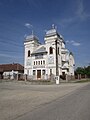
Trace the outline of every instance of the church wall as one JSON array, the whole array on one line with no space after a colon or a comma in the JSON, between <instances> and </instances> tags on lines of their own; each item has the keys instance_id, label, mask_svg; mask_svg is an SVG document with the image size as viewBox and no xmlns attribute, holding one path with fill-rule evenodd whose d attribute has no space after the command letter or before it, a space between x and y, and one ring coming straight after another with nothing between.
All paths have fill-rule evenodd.
<instances>
[{"instance_id":1,"label":"church wall","mask_svg":"<svg viewBox=\"0 0 90 120\"><path fill-rule=\"evenodd\" d=\"M45 39L45 44L43 45L37 44L37 42L33 41L35 40L29 41L24 43L25 47L25 58L24 65L25 67L24 74L26 74L30 76L32 76L33 79L37 79L37 76L39 79L38 75L39 77L39 71L41 75L41 77L40 75L41 79L45 79L50 77L51 74L56 75L56 46L55 42L57 39L58 44L57 42L58 60L58 69L59 75L62 75L62 72L66 72L64 73L67 74L71 75L71 72L73 76L74 74L74 69L73 64L72 62L74 58L73 59L68 55L68 51L67 49L63 49L66 50L65 54L62 54L61 52L62 50L60 49L65 48L65 43L61 41L63 40L57 35L52 35L54 36L48 36L50 37L45 36L44 41ZM41 53L30 55L28 58L28 52L30 49L30 54L31 54L36 50L38 46L41 47L39 46L44 46L46 49L47 53ZM50 52L50 47L52 47L53 51L53 53L52 54L48 53ZM64 71L63 69L63 64L62 59L66 65L67 64L65 67L64 65L65 69ZM44 71L45 69L45 74L43 73ZM68 70L68 66L69 68L69 73ZM69 60L72 59L71 61ZM59 48L59 52L58 50Z\"/></svg>"}]
</instances>

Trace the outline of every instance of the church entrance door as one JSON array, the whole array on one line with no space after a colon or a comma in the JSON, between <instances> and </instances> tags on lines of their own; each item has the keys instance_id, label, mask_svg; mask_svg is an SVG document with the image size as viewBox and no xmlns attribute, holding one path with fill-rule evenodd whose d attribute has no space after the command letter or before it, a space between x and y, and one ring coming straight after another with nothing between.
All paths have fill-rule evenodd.
<instances>
[{"instance_id":1,"label":"church entrance door","mask_svg":"<svg viewBox=\"0 0 90 120\"><path fill-rule=\"evenodd\" d=\"M41 70L37 70L37 78L41 78Z\"/></svg>"}]
</instances>

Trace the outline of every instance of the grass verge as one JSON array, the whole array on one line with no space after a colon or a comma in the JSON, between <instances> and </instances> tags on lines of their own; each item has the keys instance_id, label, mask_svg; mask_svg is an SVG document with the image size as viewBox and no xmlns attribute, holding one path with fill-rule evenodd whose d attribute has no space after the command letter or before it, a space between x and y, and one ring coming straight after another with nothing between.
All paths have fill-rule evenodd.
<instances>
[{"instance_id":1,"label":"grass verge","mask_svg":"<svg viewBox=\"0 0 90 120\"><path fill-rule=\"evenodd\" d=\"M81 83L90 82L90 79L86 79L84 80L80 80L73 82L76 83Z\"/></svg>"}]
</instances>

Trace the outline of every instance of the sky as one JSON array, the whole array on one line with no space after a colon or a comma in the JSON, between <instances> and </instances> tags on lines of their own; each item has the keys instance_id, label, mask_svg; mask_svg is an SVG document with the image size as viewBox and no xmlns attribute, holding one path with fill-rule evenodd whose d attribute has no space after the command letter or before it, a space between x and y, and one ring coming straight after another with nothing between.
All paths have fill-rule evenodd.
<instances>
[{"instance_id":1,"label":"sky","mask_svg":"<svg viewBox=\"0 0 90 120\"><path fill-rule=\"evenodd\" d=\"M25 64L24 63L24 41L26 36L32 34L32 29L34 33L38 38L43 45L44 41L45 31L51 29L52 23L53 25L54 23L57 28L58 33L59 33L63 36L66 43L66 48L68 48L70 52L71 51L72 51L75 58L75 63L76 67L82 66L80 67L82 67L90 65L90 0L0 0L0 64L15 63Z\"/></svg>"}]
</instances>

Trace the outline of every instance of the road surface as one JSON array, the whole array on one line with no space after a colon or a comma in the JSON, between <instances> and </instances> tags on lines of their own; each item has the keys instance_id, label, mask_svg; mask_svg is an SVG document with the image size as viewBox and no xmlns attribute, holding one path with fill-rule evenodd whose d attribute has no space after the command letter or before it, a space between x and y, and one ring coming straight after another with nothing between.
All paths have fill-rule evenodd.
<instances>
[{"instance_id":1,"label":"road surface","mask_svg":"<svg viewBox=\"0 0 90 120\"><path fill-rule=\"evenodd\" d=\"M90 83L79 84L75 83L68 83L57 85L30 85L29 83L21 82L4 82L0 83L0 120L90 120Z\"/></svg>"},{"instance_id":2,"label":"road surface","mask_svg":"<svg viewBox=\"0 0 90 120\"><path fill-rule=\"evenodd\" d=\"M74 93L65 96L61 98L59 98L49 103L45 104L41 107L36 109L31 112L30 112L25 115L21 116L16 120L90 120L90 84L86 86L73 92Z\"/></svg>"}]
</instances>

